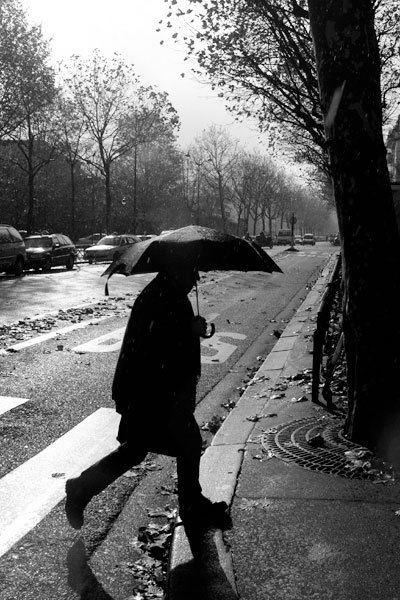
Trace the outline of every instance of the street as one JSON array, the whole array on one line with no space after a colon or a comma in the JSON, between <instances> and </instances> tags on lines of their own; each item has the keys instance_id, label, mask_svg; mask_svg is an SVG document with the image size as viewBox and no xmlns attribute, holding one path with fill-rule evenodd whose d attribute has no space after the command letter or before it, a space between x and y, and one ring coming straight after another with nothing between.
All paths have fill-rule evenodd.
<instances>
[{"instance_id":1,"label":"street","mask_svg":"<svg viewBox=\"0 0 400 600\"><path fill-rule=\"evenodd\" d=\"M0 297L2 336L0 350L0 600L34 599L126 598L131 594L135 560L141 555L137 529L155 521L160 528L170 521L176 504L174 460L166 457L148 456L145 463L129 472L91 503L85 514L85 528L78 534L69 527L64 515L64 481L116 447L115 438L118 422L110 395L113 374L130 308L136 296L153 275L144 275L127 278L117 275L109 280L110 297L104 298L104 278L98 277L106 266L84 264L69 272L62 269L46 274L30 274L20 279L5 276L0 279ZM329 256L338 249L325 242L312 247L300 247L297 253L275 247L270 253L282 269L284 274L223 272L203 274L199 286L200 313L217 328L215 336L202 342L202 375L198 390L196 417L201 426L205 444L212 438L215 424L221 421L240 396L240 389L274 345L279 334L306 294L306 287L314 280ZM112 527L128 501L136 505L134 521ZM144 423L148 436L152 436L151 423ZM194 293L190 297L196 310ZM153 512L160 513L158 519L152 517Z\"/></svg>"}]
</instances>

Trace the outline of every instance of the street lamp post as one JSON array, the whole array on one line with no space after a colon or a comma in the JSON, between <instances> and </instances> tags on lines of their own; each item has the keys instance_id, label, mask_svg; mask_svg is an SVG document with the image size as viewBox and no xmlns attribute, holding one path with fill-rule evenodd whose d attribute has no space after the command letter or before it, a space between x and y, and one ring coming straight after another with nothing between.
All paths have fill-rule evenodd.
<instances>
[{"instance_id":1,"label":"street lamp post","mask_svg":"<svg viewBox=\"0 0 400 600\"><path fill-rule=\"evenodd\" d=\"M297 250L294 246L294 226L297 221L297 220L293 211L290 221L291 225L291 245L290 250L293 251L297 251Z\"/></svg>"},{"instance_id":2,"label":"street lamp post","mask_svg":"<svg viewBox=\"0 0 400 600\"><path fill-rule=\"evenodd\" d=\"M196 224L200 226L200 177L201 167L203 163L203 161L194 161L197 166L197 203L196 220Z\"/></svg>"}]
</instances>

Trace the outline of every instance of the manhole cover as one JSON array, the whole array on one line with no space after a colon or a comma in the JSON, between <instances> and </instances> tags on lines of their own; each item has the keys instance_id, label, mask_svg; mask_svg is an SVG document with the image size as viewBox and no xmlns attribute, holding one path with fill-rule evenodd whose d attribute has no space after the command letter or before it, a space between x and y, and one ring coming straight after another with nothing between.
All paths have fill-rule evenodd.
<instances>
[{"instance_id":1,"label":"manhole cover","mask_svg":"<svg viewBox=\"0 0 400 600\"><path fill-rule=\"evenodd\" d=\"M305 468L349 478L364 479L372 479L373 475L366 471L350 469L349 461L345 455L347 450L362 450L365 449L347 440L341 432L344 423L325 417L321 418L311 417L290 422L267 430L261 438L261 444L268 452L285 461L291 461ZM318 447L311 446L310 441L319 442Z\"/></svg>"}]
</instances>

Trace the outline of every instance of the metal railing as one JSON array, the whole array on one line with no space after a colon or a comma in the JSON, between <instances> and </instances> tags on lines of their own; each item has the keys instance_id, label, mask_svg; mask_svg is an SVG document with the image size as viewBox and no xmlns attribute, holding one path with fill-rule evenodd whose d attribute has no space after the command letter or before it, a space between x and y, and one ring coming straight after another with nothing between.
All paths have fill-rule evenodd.
<instances>
[{"instance_id":1,"label":"metal railing","mask_svg":"<svg viewBox=\"0 0 400 600\"><path fill-rule=\"evenodd\" d=\"M317 311L316 328L313 335L313 354L312 377L312 402L320 404L319 397L319 393L321 377L321 369L323 357L323 351L327 333L329 328L329 324L333 300L336 292L341 283L340 271L341 269L341 254L338 252L335 265L331 273L326 289L323 294ZM328 408L332 406L330 395L326 399Z\"/></svg>"}]
</instances>

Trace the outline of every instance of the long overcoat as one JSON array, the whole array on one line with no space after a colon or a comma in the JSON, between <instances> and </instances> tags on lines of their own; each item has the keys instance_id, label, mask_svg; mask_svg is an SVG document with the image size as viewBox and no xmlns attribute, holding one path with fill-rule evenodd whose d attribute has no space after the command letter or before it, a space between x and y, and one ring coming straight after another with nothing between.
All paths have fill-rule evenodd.
<instances>
[{"instance_id":1,"label":"long overcoat","mask_svg":"<svg viewBox=\"0 0 400 600\"><path fill-rule=\"evenodd\" d=\"M198 336L192 332L193 310L187 295L177 290L166 275L160 273L142 291L134 303L124 337L113 381L112 396L115 402L117 413L132 415L136 422L142 418L153 418L167 416L170 408L177 400L186 402L186 407L194 412L196 387L200 372L200 341Z\"/></svg>"}]
</instances>

